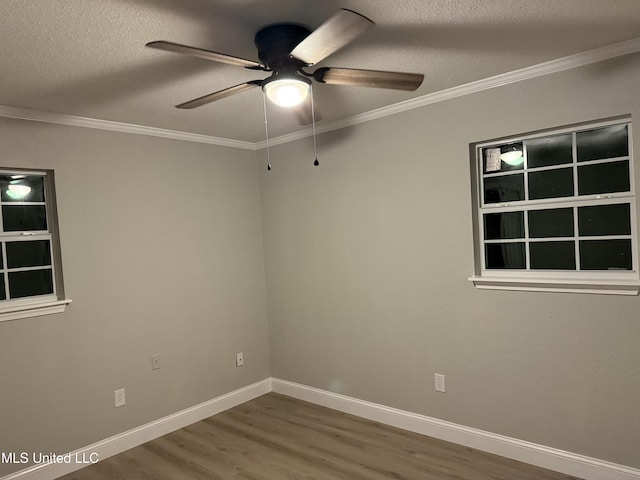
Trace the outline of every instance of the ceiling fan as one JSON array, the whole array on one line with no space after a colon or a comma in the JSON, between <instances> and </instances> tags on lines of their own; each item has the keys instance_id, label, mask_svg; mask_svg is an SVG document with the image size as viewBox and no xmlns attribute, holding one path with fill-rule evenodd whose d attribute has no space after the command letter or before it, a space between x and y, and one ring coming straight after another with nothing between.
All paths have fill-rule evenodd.
<instances>
[{"instance_id":1,"label":"ceiling fan","mask_svg":"<svg viewBox=\"0 0 640 480\"><path fill-rule=\"evenodd\" d=\"M301 25L286 23L270 25L258 31L254 39L258 54L259 62L212 51L165 41L154 41L146 44L147 47L188 55L258 71L272 72L270 76L264 79L251 80L177 105L181 110L195 108L256 87L261 87L267 98L281 106L295 106L305 101L311 88L312 79L318 82L333 85L345 85L415 91L421 84L425 75L412 73L328 67L319 68L310 73L304 70L318 63L348 44L375 24L372 20L354 11L341 9L313 32Z\"/></svg>"}]
</instances>

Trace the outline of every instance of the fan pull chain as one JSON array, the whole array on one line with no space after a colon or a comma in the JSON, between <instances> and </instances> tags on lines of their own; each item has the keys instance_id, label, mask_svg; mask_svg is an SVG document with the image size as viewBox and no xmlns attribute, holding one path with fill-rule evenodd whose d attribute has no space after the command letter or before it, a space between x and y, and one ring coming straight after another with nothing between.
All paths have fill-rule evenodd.
<instances>
[{"instance_id":1,"label":"fan pull chain","mask_svg":"<svg viewBox=\"0 0 640 480\"><path fill-rule=\"evenodd\" d=\"M264 94L263 93L264 115L264 119L266 139L267 164L267 171L271 171L272 167L270 163L269 138L268 127L267 112L266 99Z\"/></svg>"},{"instance_id":2,"label":"fan pull chain","mask_svg":"<svg viewBox=\"0 0 640 480\"><path fill-rule=\"evenodd\" d=\"M315 121L314 97L313 92L313 85L310 86L311 100L312 127L313 138L314 152L315 159L313 165L315 166L319 166L319 162L317 156L316 132Z\"/></svg>"}]
</instances>

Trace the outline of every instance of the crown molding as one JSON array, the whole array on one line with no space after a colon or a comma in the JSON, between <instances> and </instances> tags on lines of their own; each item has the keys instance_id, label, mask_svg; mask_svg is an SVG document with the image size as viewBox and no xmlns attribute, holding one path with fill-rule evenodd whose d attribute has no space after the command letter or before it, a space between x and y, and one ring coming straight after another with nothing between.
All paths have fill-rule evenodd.
<instances>
[{"instance_id":1,"label":"crown molding","mask_svg":"<svg viewBox=\"0 0 640 480\"><path fill-rule=\"evenodd\" d=\"M316 125L316 134L324 133L452 99L502 86L583 66L640 51L640 37L605 46L527 67L414 98L342 119ZM251 150L258 150L266 148L266 141L251 142L146 126L35 110L0 105L0 117L4 117L128 133ZM311 126L298 131L269 139L269 145L273 146L287 143L314 135Z\"/></svg>"},{"instance_id":2,"label":"crown molding","mask_svg":"<svg viewBox=\"0 0 640 480\"><path fill-rule=\"evenodd\" d=\"M640 51L640 37L575 54L505 73L425 95L332 122L316 124L316 134L324 133L410 110L503 86L591 64ZM312 127L308 127L300 131L269 139L269 146L287 143L313 135ZM256 150L266 148L266 141L256 142Z\"/></svg>"},{"instance_id":3,"label":"crown molding","mask_svg":"<svg viewBox=\"0 0 640 480\"><path fill-rule=\"evenodd\" d=\"M146 126L63 114L0 105L0 117L4 117L41 122L66 125L112 131L157 137L236 148L253 150L257 149L255 143L212 136Z\"/></svg>"}]
</instances>

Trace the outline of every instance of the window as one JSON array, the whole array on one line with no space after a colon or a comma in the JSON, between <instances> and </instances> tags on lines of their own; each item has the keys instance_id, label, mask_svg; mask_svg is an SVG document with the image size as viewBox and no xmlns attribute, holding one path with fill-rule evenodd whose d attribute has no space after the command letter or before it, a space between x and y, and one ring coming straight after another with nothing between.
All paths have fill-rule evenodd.
<instances>
[{"instance_id":1,"label":"window","mask_svg":"<svg viewBox=\"0 0 640 480\"><path fill-rule=\"evenodd\" d=\"M626 120L601 123L474 145L474 169L477 193L474 204L477 210L476 232L476 274L471 279L477 287L528 290L557 290L579 292L637 294L640 287L638 272L635 197L634 193L630 122Z\"/></svg>"},{"instance_id":2,"label":"window","mask_svg":"<svg viewBox=\"0 0 640 480\"><path fill-rule=\"evenodd\" d=\"M64 300L59 239L57 232L57 218L52 171L39 171L0 169L0 321L58 312L62 311L71 300Z\"/></svg>"}]
</instances>

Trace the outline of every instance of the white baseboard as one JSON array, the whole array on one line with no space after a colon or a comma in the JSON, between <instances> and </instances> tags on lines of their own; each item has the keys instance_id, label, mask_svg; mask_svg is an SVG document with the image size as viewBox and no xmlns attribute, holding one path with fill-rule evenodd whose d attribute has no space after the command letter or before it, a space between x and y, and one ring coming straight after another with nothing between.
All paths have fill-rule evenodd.
<instances>
[{"instance_id":1,"label":"white baseboard","mask_svg":"<svg viewBox=\"0 0 640 480\"><path fill-rule=\"evenodd\" d=\"M220 396L213 399L114 436L82 448L70 453L70 459L92 459L91 454L102 460L209 417L263 395L271 391L271 379L266 379ZM80 469L87 465L73 461L66 463L44 463L32 466L1 478L0 480L53 480L67 474Z\"/></svg>"},{"instance_id":2,"label":"white baseboard","mask_svg":"<svg viewBox=\"0 0 640 480\"><path fill-rule=\"evenodd\" d=\"M640 470L549 447L528 442L393 408L283 380L271 378L272 391L388 425L473 448L588 480L640 480Z\"/></svg>"},{"instance_id":3,"label":"white baseboard","mask_svg":"<svg viewBox=\"0 0 640 480\"><path fill-rule=\"evenodd\" d=\"M421 434L466 446L588 480L640 480L640 470L484 431L354 398L276 378L269 378L234 391L82 448L70 453L72 458L90 458L92 453L102 460L239 405L272 391L354 415ZM0 478L0 480L53 480L86 466L80 463L45 463L33 466Z\"/></svg>"}]
</instances>

